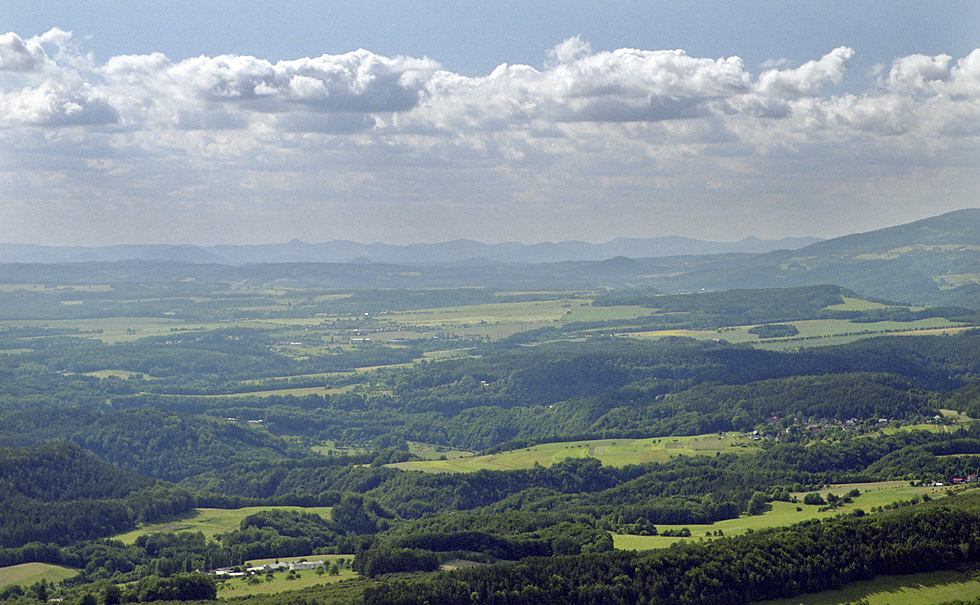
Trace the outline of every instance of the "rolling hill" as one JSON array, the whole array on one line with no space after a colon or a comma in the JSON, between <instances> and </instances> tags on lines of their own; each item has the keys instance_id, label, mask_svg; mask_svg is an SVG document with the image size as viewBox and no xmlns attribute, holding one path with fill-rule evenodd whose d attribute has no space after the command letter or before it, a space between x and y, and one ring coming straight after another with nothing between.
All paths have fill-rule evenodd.
<instances>
[{"instance_id":1,"label":"rolling hill","mask_svg":"<svg viewBox=\"0 0 980 605\"><path fill-rule=\"evenodd\" d=\"M720 258L704 267L659 281L658 286L669 291L692 291L701 288L716 290L802 286L830 283L846 287L866 295L907 303L925 305L956 305L977 308L980 298L980 208L954 212L894 227L819 242L795 251L783 250L760 255Z\"/></svg>"}]
</instances>

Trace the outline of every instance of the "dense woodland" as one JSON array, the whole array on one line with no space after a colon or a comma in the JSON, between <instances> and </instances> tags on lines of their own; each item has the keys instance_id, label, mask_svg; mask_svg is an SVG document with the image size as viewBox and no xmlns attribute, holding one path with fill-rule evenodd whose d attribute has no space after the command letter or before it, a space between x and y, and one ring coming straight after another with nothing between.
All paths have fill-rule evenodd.
<instances>
[{"instance_id":1,"label":"dense woodland","mask_svg":"<svg viewBox=\"0 0 980 605\"><path fill-rule=\"evenodd\" d=\"M488 289L337 291L316 288L280 291L183 281L174 284L122 283L105 288L37 288L0 291L0 455L0 567L29 562L53 563L82 570L58 588L74 599L95 595L108 605L121 602L214 599L216 580L197 571L244 564L251 559L344 553L352 556L366 603L740 603L825 589L878 575L954 567L980 558L980 503L970 496L916 505L651 552L616 551L611 534L656 535L659 526L706 524L765 512L769 504L834 483L891 480L920 483L980 473L980 423L931 430L949 409L980 419L980 331L976 309L956 307L919 309L876 303L840 310L856 293L833 286L667 296L635 289L587 293L497 293ZM414 460L409 443L501 454L542 443L587 439L667 437L733 432L757 435L753 448L614 467L586 457L520 470L435 474L399 470L389 464ZM401 325L398 339L362 338L395 330L388 313L501 303L563 302L562 309L641 308L627 317L558 322L494 338L465 338ZM310 512L269 510L250 515L234 530L209 539L199 533L156 533L124 545L111 536L203 507L277 506L332 506L329 518ZM793 322L824 320L901 326L929 318L942 318L958 329L952 334L876 335L819 347L799 338ZM101 338L95 319L152 318L174 326L150 337ZM42 602L54 587L0 587L0 601ZM792 345L776 349L725 340L726 329L753 325L751 335ZM631 338L636 333L680 328L713 332L717 338ZM446 573L434 571L448 558L517 562Z\"/></svg>"}]
</instances>

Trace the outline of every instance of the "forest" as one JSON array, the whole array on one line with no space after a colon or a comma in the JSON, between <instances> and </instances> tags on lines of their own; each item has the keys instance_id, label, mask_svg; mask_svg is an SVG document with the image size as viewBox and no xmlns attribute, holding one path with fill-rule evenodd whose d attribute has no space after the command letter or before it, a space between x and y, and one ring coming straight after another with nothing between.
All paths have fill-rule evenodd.
<instances>
[{"instance_id":1,"label":"forest","mask_svg":"<svg viewBox=\"0 0 980 605\"><path fill-rule=\"evenodd\" d=\"M980 501L967 478L980 473L980 311L967 307L910 307L831 285L666 295L644 288L500 291L491 288L347 289L280 283L231 282L202 279L92 283L5 284L0 289L0 555L0 571L33 562L70 568L74 575L57 583L0 584L0 601L26 605L56 597L91 604L227 598L229 581L208 572L267 559L346 556L352 578L315 587L307 603L745 603L812 592L881 576L969 567L980 559ZM509 456L518 461L541 445L564 445L568 454L512 467L424 473L406 465ZM207 510L245 510L235 527L212 533L165 528ZM945 487L901 502L865 501L882 482ZM635 549L617 546L632 538L677 538L669 548ZM622 464L602 457L627 444L641 450ZM798 517L784 527L761 523L781 510ZM236 597L260 605L285 593ZM733 536L719 532L740 519L750 525ZM473 563L466 569L439 571L456 559ZM690 438L713 447L682 449ZM839 496L831 486L855 484Z\"/></svg>"}]
</instances>

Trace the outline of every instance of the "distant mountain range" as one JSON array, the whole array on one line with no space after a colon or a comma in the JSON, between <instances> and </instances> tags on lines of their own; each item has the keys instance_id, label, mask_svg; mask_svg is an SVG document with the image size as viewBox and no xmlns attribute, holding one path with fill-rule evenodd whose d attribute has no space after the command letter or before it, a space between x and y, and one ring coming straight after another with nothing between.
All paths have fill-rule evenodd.
<instances>
[{"instance_id":1,"label":"distant mountain range","mask_svg":"<svg viewBox=\"0 0 980 605\"><path fill-rule=\"evenodd\" d=\"M460 240L438 243L395 245L381 243L365 244L349 241L336 241L314 244L294 240L286 244L197 246L183 245L121 245L105 247L52 246L0 244L0 263L58 263L113 262L137 260L213 263L234 266L259 263L351 263L437 264L465 262L547 263L567 261L600 261L619 256L634 258L735 253L756 254L782 249L797 249L822 240L815 238L789 238L777 240L762 240L752 237L734 242L712 242L679 237L656 238L621 238L600 244L572 241L526 245L516 242L485 244L470 240Z\"/></svg>"},{"instance_id":2,"label":"distant mountain range","mask_svg":"<svg viewBox=\"0 0 980 605\"><path fill-rule=\"evenodd\" d=\"M915 305L946 305L980 309L980 209L968 209L885 229L821 241L792 239L767 242L752 239L725 244L675 238L644 240L619 239L602 245L577 242L532 245L512 244L487 245L466 241L400 246L346 242L311 244L295 241L281 245L195 247L191 246L117 246L105 248L67 248L0 245L0 283L79 284L174 282L234 283L248 285L271 284L327 288L432 288L479 287L503 290L595 290L609 288L632 288L669 293L788 287L827 284L842 286L867 296Z\"/></svg>"}]
</instances>

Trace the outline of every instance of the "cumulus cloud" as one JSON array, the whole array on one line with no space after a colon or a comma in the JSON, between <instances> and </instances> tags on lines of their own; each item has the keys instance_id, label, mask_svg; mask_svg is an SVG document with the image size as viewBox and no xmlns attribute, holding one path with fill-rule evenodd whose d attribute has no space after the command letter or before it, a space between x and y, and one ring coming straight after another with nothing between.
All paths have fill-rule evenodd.
<instances>
[{"instance_id":1,"label":"cumulus cloud","mask_svg":"<svg viewBox=\"0 0 980 605\"><path fill-rule=\"evenodd\" d=\"M818 95L828 83L840 84L854 55L854 50L847 47L838 47L818 60L812 60L795 69L774 69L766 71L760 75L757 86L758 91L767 96L783 98L795 98Z\"/></svg>"},{"instance_id":2,"label":"cumulus cloud","mask_svg":"<svg viewBox=\"0 0 980 605\"><path fill-rule=\"evenodd\" d=\"M45 62L46 56L40 45L35 41L26 42L14 32L0 35L0 71L34 71L40 69Z\"/></svg>"},{"instance_id":3,"label":"cumulus cloud","mask_svg":"<svg viewBox=\"0 0 980 605\"><path fill-rule=\"evenodd\" d=\"M980 133L980 49L964 57L912 55L896 58L869 79L865 92L843 94L839 89L855 51L843 46L793 68L783 58L749 70L738 57L704 58L679 50L618 49L598 52L577 36L555 46L538 66L504 64L477 78L451 72L430 58L385 57L365 50L280 61L240 55L203 56L176 61L160 53L115 56L100 64L77 48L69 32L54 30L28 39L12 33L0 36L0 153L5 161L32 153L77 159L78 148L98 149L109 158L98 172L59 185L67 198L110 175L134 175L118 187L121 199L212 199L219 184L230 208L267 188L304 203L318 203L320 192L338 191L353 204L358 190L373 200L425 197L427 191L446 201L458 194L488 205L497 199L511 199L513 212L554 196L576 200L587 216L593 200L652 197L733 190L747 196L775 162L788 173L810 175L815 170L839 170L855 157L905 159L952 156ZM153 163L136 164L136 157L153 157Z\"/></svg>"},{"instance_id":4,"label":"cumulus cloud","mask_svg":"<svg viewBox=\"0 0 980 605\"><path fill-rule=\"evenodd\" d=\"M895 59L882 85L893 90L913 92L934 92L948 80L950 75L950 63L953 58L948 55L929 56L918 54Z\"/></svg>"},{"instance_id":5,"label":"cumulus cloud","mask_svg":"<svg viewBox=\"0 0 980 605\"><path fill-rule=\"evenodd\" d=\"M952 94L965 97L976 97L980 96L980 49L977 49L958 61L956 65L951 69L950 78L950 86L949 90Z\"/></svg>"},{"instance_id":6,"label":"cumulus cloud","mask_svg":"<svg viewBox=\"0 0 980 605\"><path fill-rule=\"evenodd\" d=\"M169 79L187 86L203 98L214 101L247 103L259 111L289 111L292 104L300 104L313 111L370 112L406 111L414 107L418 102L428 75L437 70L439 65L428 59L387 58L362 50L346 54L273 63L253 57L239 56L199 57L168 67L167 74Z\"/></svg>"},{"instance_id":7,"label":"cumulus cloud","mask_svg":"<svg viewBox=\"0 0 980 605\"><path fill-rule=\"evenodd\" d=\"M83 87L79 90L73 90L54 82L44 84L39 87L25 90L0 97L0 107L8 120L16 121L33 126L52 126L57 127L87 125L101 125L117 123L120 114L108 103L106 99L88 87Z\"/></svg>"}]
</instances>

